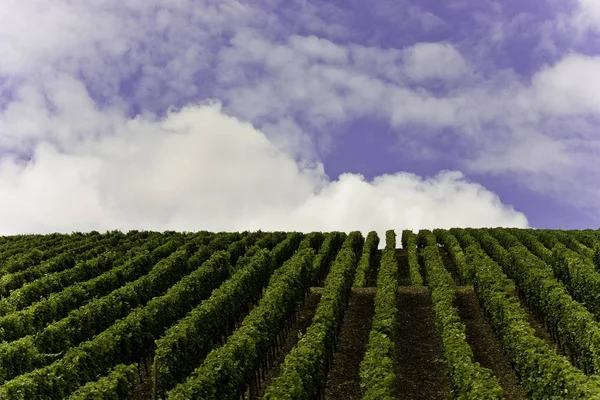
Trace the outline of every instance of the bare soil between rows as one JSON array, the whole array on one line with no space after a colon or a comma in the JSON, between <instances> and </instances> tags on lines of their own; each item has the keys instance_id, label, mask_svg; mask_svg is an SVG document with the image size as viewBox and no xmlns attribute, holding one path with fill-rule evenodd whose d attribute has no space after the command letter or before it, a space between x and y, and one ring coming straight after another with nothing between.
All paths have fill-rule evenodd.
<instances>
[{"instance_id":1,"label":"bare soil between rows","mask_svg":"<svg viewBox=\"0 0 600 400\"><path fill-rule=\"evenodd\" d=\"M398 390L398 399L427 400L452 400L452 385L447 373L447 367L445 363L440 340L436 330L431 296L429 290L424 287L401 287L398 292L399 326L396 344L396 371Z\"/></svg>"},{"instance_id":2,"label":"bare soil between rows","mask_svg":"<svg viewBox=\"0 0 600 400\"><path fill-rule=\"evenodd\" d=\"M151 369L152 365L153 355L144 360L139 362L138 376L136 379L133 389L133 398L136 400L148 400L152 399L153 389L153 381Z\"/></svg>"},{"instance_id":3,"label":"bare soil between rows","mask_svg":"<svg viewBox=\"0 0 600 400\"><path fill-rule=\"evenodd\" d=\"M360 387L360 364L365 353L374 314L374 306L375 288L353 288L340 332L339 337L338 348L334 355L325 390L325 400L343 399L350 400L358 400L362 399Z\"/></svg>"}]
</instances>

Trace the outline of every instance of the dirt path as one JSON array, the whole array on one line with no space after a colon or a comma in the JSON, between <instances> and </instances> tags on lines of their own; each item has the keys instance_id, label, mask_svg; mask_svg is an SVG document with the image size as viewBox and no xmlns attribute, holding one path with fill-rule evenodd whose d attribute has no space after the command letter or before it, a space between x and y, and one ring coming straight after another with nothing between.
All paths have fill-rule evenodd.
<instances>
[{"instance_id":1,"label":"dirt path","mask_svg":"<svg viewBox=\"0 0 600 400\"><path fill-rule=\"evenodd\" d=\"M451 384L448 376L440 341L436 330L431 298L429 289L421 287L400 287L398 294L399 322L399 330L396 344L397 360L397 368L396 373L398 385L398 398L415 400L452 399Z\"/></svg>"},{"instance_id":2,"label":"dirt path","mask_svg":"<svg viewBox=\"0 0 600 400\"><path fill-rule=\"evenodd\" d=\"M136 400L148 400L152 399L153 387L153 381L151 369L152 365L153 355L150 355L146 360L139 363L138 376L135 381L133 389L133 398Z\"/></svg>"},{"instance_id":3,"label":"dirt path","mask_svg":"<svg viewBox=\"0 0 600 400\"><path fill-rule=\"evenodd\" d=\"M410 286L411 284L410 277L410 273L408 261L408 257L406 249L396 249L396 256L398 263L398 270L399 286Z\"/></svg>"},{"instance_id":4,"label":"dirt path","mask_svg":"<svg viewBox=\"0 0 600 400\"><path fill-rule=\"evenodd\" d=\"M473 351L476 360L484 367L491 369L494 374L498 379L500 384L504 390L505 398L518 400L527 398L526 392L521 385L517 376L493 331L492 327L487 318L471 285L470 286L458 287L456 291L457 299L457 305L461 319L466 326L466 338Z\"/></svg>"},{"instance_id":5,"label":"dirt path","mask_svg":"<svg viewBox=\"0 0 600 400\"><path fill-rule=\"evenodd\" d=\"M325 400L343 399L348 400L360 400L361 396L359 371L368 341L374 314L374 297L376 292L376 288L353 288L348 307L345 313L343 324L340 331L338 349L334 355L325 390Z\"/></svg>"}]
</instances>

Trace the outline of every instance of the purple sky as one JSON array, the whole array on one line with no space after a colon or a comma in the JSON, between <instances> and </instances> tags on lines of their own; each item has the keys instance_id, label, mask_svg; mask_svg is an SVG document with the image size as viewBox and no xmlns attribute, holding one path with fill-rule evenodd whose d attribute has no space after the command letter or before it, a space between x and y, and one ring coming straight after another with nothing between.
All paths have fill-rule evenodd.
<instances>
[{"instance_id":1,"label":"purple sky","mask_svg":"<svg viewBox=\"0 0 600 400\"><path fill-rule=\"evenodd\" d=\"M465 0L446 2L439 0L334 0L261 0L106 1L86 3L33 1L10 3L0 16L0 193L0 233L37 232L101 229L238 229L359 230L501 225L572 229L597 228L600 223L599 155L600 89L600 2L593 0Z\"/></svg>"}]
</instances>

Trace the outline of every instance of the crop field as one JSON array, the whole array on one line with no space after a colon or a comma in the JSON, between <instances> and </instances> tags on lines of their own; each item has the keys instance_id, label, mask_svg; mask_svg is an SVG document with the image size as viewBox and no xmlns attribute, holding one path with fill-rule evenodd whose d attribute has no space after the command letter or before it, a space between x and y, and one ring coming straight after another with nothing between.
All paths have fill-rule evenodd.
<instances>
[{"instance_id":1,"label":"crop field","mask_svg":"<svg viewBox=\"0 0 600 400\"><path fill-rule=\"evenodd\" d=\"M359 232L165 232L142 231L9 236L0 238L0 400L69 399L370 399L600 399L600 230L571 231L492 228L482 229L389 230L382 239L373 231L365 237Z\"/></svg>"}]
</instances>

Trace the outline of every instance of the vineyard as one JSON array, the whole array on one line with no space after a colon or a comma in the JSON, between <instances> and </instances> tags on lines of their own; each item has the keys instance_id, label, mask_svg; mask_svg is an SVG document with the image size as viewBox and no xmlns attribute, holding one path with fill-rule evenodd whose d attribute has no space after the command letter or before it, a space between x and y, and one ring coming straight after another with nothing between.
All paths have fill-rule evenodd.
<instances>
[{"instance_id":1,"label":"vineyard","mask_svg":"<svg viewBox=\"0 0 600 400\"><path fill-rule=\"evenodd\" d=\"M492 228L386 232L382 239L373 231L365 237L359 232L185 232L120 231L0 237L0 400L80 399L320 399L600 399L600 230L569 231Z\"/></svg>"}]
</instances>

